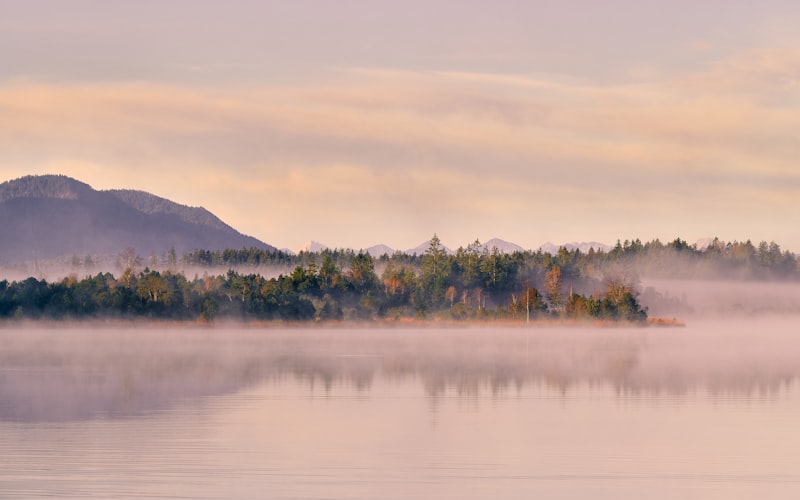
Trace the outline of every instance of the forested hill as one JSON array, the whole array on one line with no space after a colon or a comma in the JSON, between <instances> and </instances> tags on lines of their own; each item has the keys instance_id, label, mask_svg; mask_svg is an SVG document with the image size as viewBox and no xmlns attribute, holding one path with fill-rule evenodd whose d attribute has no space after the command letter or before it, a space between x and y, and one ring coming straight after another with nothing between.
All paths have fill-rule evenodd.
<instances>
[{"instance_id":1,"label":"forested hill","mask_svg":"<svg viewBox=\"0 0 800 500\"><path fill-rule=\"evenodd\" d=\"M240 233L203 208L185 206L144 192L125 190L99 191L84 183L62 175L45 175L41 176L27 176L0 184L0 234L4 235L0 248L0 263L74 255L116 254L127 248L133 248L140 254L163 254L173 248L180 253L197 249L256 248L274 252L274 247L254 238Z\"/></svg>"},{"instance_id":2,"label":"forested hill","mask_svg":"<svg viewBox=\"0 0 800 500\"><path fill-rule=\"evenodd\" d=\"M179 204L143 191L123 189L109 190L107 192L117 197L129 205L147 214L172 214L177 216L187 223L195 224L217 229L228 230L234 229L226 224L213 214L204 208L200 207L191 207Z\"/></svg>"}]
</instances>

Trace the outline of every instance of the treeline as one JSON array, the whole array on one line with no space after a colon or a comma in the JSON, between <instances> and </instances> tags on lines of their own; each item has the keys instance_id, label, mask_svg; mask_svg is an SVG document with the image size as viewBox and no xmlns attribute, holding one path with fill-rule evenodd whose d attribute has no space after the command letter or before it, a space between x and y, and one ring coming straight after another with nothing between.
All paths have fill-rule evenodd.
<instances>
[{"instance_id":1,"label":"treeline","mask_svg":"<svg viewBox=\"0 0 800 500\"><path fill-rule=\"evenodd\" d=\"M0 281L0 318L31 318L143 317L167 319L203 319L226 318L272 320L365 320L402 317L462 319L534 319L543 317L620 320L643 323L647 315L636 299L635 285L623 276L601 279L573 276L575 254L552 256L545 262L530 264L523 255L484 251L478 243L449 256L434 235L427 252L418 258L400 255L384 260L382 272L378 276L375 259L363 252L307 254L305 264L296 266L292 272L269 278L256 274L241 274L232 270L223 275L206 275L189 280L180 272L145 269L136 273L131 265L118 277L106 272L80 279L74 276L52 283L32 278L16 282ZM342 263L345 254L350 262Z\"/></svg>"},{"instance_id":2,"label":"treeline","mask_svg":"<svg viewBox=\"0 0 800 500\"><path fill-rule=\"evenodd\" d=\"M0 281L0 318L31 319L144 318L182 320L211 320L218 317L255 319L309 320L316 317L315 305L297 290L291 277L268 280L256 275L243 276L231 271L225 276L206 276L189 281L183 274L146 269L136 274L129 269L118 278L110 273L102 273L79 280L73 276L54 283L32 278L17 282Z\"/></svg>"},{"instance_id":3,"label":"treeline","mask_svg":"<svg viewBox=\"0 0 800 500\"><path fill-rule=\"evenodd\" d=\"M575 318L644 321L647 313L640 304L639 276L674 278L774 279L791 280L800 278L797 257L774 243L726 242L715 240L702 250L680 239L665 244L657 240L645 243L638 240L623 241L607 251L561 249L555 253L525 251L508 254L486 248L477 241L448 254L435 234L423 256L398 253L374 258L363 252L331 250L293 254L252 249L216 251L198 250L178 258L173 250L162 257L150 256L147 268L132 248L119 255L118 277L106 272L78 279L78 271L89 271L88 256L81 268L79 258L73 276L52 283L32 278L15 282L0 281L0 317L40 318L139 317L210 320L218 317L273 320L322 320L394 318L500 319ZM186 269L198 269L204 276L187 279ZM645 290L648 303L667 300Z\"/></svg>"},{"instance_id":4,"label":"treeline","mask_svg":"<svg viewBox=\"0 0 800 500\"><path fill-rule=\"evenodd\" d=\"M753 244L750 240L725 242L716 238L707 246L699 248L679 238L664 244L658 239L643 243L638 239L618 241L615 247L607 251L593 249L587 252L562 248L554 255L540 250L520 252L508 255L513 261L523 263L523 267L545 269L555 262L570 276L595 276L623 272L654 278L773 280L800 280L800 262L795 254L783 249L775 242ZM318 260L330 256L338 266L346 267L356 253L348 249L324 250L320 252L301 252L295 255L279 251L273 252L255 248L244 248L219 251L198 250L184 254L180 260L181 265L208 267L278 266L292 269L296 266L307 266L312 258ZM477 241L446 256L457 261L485 259L493 252ZM378 266L401 263L420 269L424 255L411 255L398 252L392 255L382 255L375 260Z\"/></svg>"},{"instance_id":5,"label":"treeline","mask_svg":"<svg viewBox=\"0 0 800 500\"><path fill-rule=\"evenodd\" d=\"M637 239L622 243L618 241L615 247L607 252L600 252L595 258L602 262L605 269L623 266L642 275L665 278L755 280L800 280L800 262L795 254L781 249L777 243L762 241L756 245L749 240L742 242L725 242L715 237L705 248L698 248L679 238L664 245L658 240L643 243Z\"/></svg>"}]
</instances>

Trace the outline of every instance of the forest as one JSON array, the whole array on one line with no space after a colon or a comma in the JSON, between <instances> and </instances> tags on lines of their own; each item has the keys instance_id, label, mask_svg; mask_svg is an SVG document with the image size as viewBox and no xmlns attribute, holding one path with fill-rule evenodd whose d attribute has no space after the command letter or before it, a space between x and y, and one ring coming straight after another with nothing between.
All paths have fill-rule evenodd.
<instances>
[{"instance_id":1,"label":"forest","mask_svg":"<svg viewBox=\"0 0 800 500\"><path fill-rule=\"evenodd\" d=\"M220 251L197 250L178 257L173 251L149 258L149 266L142 267L142 260L131 248L119 255L117 276L109 272L91 273L91 258L73 260L76 270L63 280L50 282L32 277L18 281L0 281L0 318L21 319L140 318L201 321L221 319L302 321L383 320L406 318L460 320L499 320L528 321L540 319L601 320L641 323L647 320L647 311L640 303L640 275L716 279L768 279L797 280L800 276L797 257L774 243L724 242L717 239L701 250L679 239L664 244L657 240L646 243L636 240L620 242L609 251L559 249L555 254L527 251L508 254L483 247L479 241L448 254L435 234L423 256L398 253L374 258L363 251L327 250L294 254L248 248ZM201 270L189 279L187 269Z\"/></svg>"}]
</instances>

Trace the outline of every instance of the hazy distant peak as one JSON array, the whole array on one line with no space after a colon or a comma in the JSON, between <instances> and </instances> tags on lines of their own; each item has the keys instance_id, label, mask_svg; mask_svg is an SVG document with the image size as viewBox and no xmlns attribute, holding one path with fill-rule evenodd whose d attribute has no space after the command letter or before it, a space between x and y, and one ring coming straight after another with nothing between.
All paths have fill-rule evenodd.
<instances>
[{"instance_id":1,"label":"hazy distant peak","mask_svg":"<svg viewBox=\"0 0 800 500\"><path fill-rule=\"evenodd\" d=\"M695 247L699 250L704 250L709 247L710 247L716 238L710 237L706 238L702 238L698 239L695 243Z\"/></svg>"},{"instance_id":2,"label":"hazy distant peak","mask_svg":"<svg viewBox=\"0 0 800 500\"><path fill-rule=\"evenodd\" d=\"M4 182L0 186L0 202L21 198L43 198L75 200L93 191L89 185L63 175L30 175Z\"/></svg>"},{"instance_id":3,"label":"hazy distant peak","mask_svg":"<svg viewBox=\"0 0 800 500\"><path fill-rule=\"evenodd\" d=\"M192 207L180 204L144 191L125 189L115 189L104 191L118 198L127 204L138 210L147 214L169 214L178 216L184 221L193 224L197 224L220 229L233 229L203 207Z\"/></svg>"},{"instance_id":4,"label":"hazy distant peak","mask_svg":"<svg viewBox=\"0 0 800 500\"><path fill-rule=\"evenodd\" d=\"M524 248L514 243L510 242L497 238L493 238L480 245L481 249L486 251L491 252L496 248L501 253L511 254L515 252L524 252Z\"/></svg>"},{"instance_id":5,"label":"hazy distant peak","mask_svg":"<svg viewBox=\"0 0 800 500\"><path fill-rule=\"evenodd\" d=\"M329 248L328 246L322 243L312 240L310 240L298 249L296 253L305 252L319 252L325 250Z\"/></svg>"},{"instance_id":6,"label":"hazy distant peak","mask_svg":"<svg viewBox=\"0 0 800 500\"><path fill-rule=\"evenodd\" d=\"M373 257L379 257L385 254L390 255L394 254L394 250L386 245L382 244L378 244L363 250L367 253Z\"/></svg>"}]
</instances>

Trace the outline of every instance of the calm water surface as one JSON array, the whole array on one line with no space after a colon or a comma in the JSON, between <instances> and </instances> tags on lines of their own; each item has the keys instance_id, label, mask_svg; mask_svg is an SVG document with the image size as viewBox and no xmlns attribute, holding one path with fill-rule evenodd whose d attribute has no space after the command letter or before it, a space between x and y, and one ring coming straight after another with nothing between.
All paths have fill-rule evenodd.
<instances>
[{"instance_id":1,"label":"calm water surface","mask_svg":"<svg viewBox=\"0 0 800 500\"><path fill-rule=\"evenodd\" d=\"M749 321L726 325L702 324L683 329L541 329L381 330L129 329L0 329L0 496L7 498L588 498L792 498L800 495L800 388L800 353L794 321L770 322Z\"/></svg>"}]
</instances>

